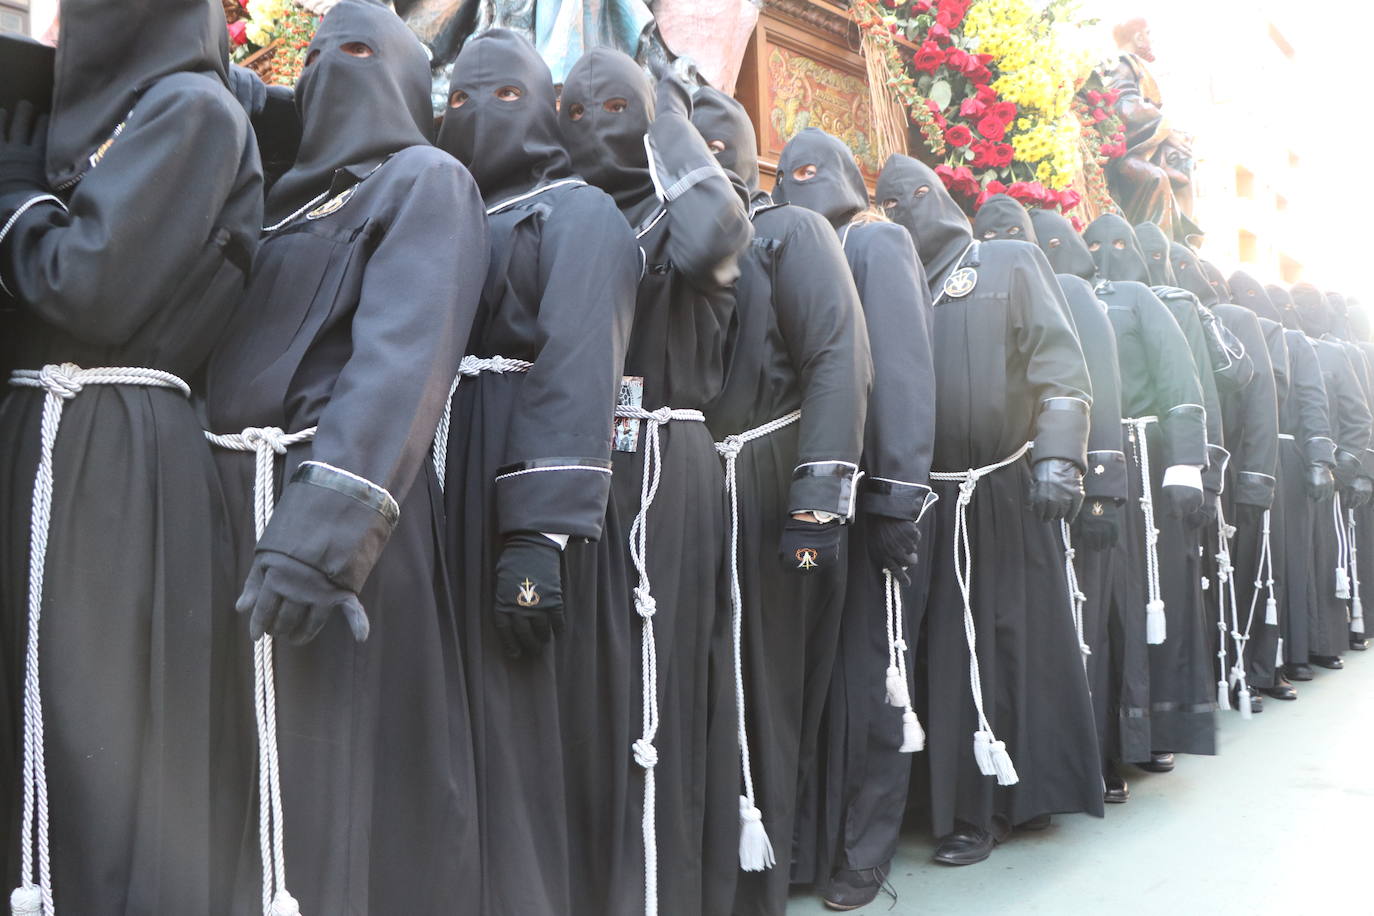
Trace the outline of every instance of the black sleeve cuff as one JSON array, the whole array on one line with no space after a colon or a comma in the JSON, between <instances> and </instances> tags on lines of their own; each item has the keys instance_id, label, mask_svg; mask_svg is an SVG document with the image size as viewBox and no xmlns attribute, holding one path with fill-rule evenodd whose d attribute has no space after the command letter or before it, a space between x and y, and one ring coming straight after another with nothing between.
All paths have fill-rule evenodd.
<instances>
[{"instance_id":1,"label":"black sleeve cuff","mask_svg":"<svg viewBox=\"0 0 1374 916\"><path fill-rule=\"evenodd\" d=\"M1374 477L1374 449L1370 449L1366 448L1362 455L1361 462L1365 476Z\"/></svg>"},{"instance_id":2,"label":"black sleeve cuff","mask_svg":"<svg viewBox=\"0 0 1374 916\"><path fill-rule=\"evenodd\" d=\"M1224 490L1225 470L1231 454L1224 447L1209 442L1206 447L1207 461L1202 471L1202 478L1205 491L1213 493L1220 493Z\"/></svg>"},{"instance_id":3,"label":"black sleeve cuff","mask_svg":"<svg viewBox=\"0 0 1374 916\"><path fill-rule=\"evenodd\" d=\"M1271 508L1276 482L1273 476L1262 472L1240 471L1235 475L1233 499L1238 503L1264 508Z\"/></svg>"},{"instance_id":4,"label":"black sleeve cuff","mask_svg":"<svg viewBox=\"0 0 1374 916\"><path fill-rule=\"evenodd\" d=\"M848 518L852 516L855 503L855 478L858 469L851 461L808 461L795 469L788 496L789 512L821 511Z\"/></svg>"},{"instance_id":5,"label":"black sleeve cuff","mask_svg":"<svg viewBox=\"0 0 1374 916\"><path fill-rule=\"evenodd\" d=\"M1207 463L1206 448L1206 428L1205 411L1202 406L1193 404L1179 404L1170 409L1164 416L1160 417L1161 436L1163 449L1162 466L1187 465L1202 467Z\"/></svg>"},{"instance_id":6,"label":"black sleeve cuff","mask_svg":"<svg viewBox=\"0 0 1374 916\"><path fill-rule=\"evenodd\" d=\"M544 458L501 467L495 477L498 525L502 535L521 531L533 531L562 534L596 540L601 536L611 484L611 461L597 458Z\"/></svg>"},{"instance_id":7,"label":"black sleeve cuff","mask_svg":"<svg viewBox=\"0 0 1374 916\"><path fill-rule=\"evenodd\" d=\"M933 493L929 486L869 476L863 480L860 507L865 513L904 520L919 521L932 501Z\"/></svg>"},{"instance_id":8,"label":"black sleeve cuff","mask_svg":"<svg viewBox=\"0 0 1374 916\"><path fill-rule=\"evenodd\" d=\"M1319 463L1334 467L1336 447L1334 440L1327 437L1310 437L1304 445L1304 454L1307 461L1314 464Z\"/></svg>"},{"instance_id":9,"label":"black sleeve cuff","mask_svg":"<svg viewBox=\"0 0 1374 916\"><path fill-rule=\"evenodd\" d=\"M1072 462L1085 472L1088 465L1086 447L1089 425L1090 402L1077 397L1054 397L1043 400L1036 422L1036 433L1033 446L1035 461L1051 458L1058 458Z\"/></svg>"},{"instance_id":10,"label":"black sleeve cuff","mask_svg":"<svg viewBox=\"0 0 1374 916\"><path fill-rule=\"evenodd\" d=\"M1125 500L1128 496L1128 467L1124 452L1112 450L1096 450L1087 453L1088 468L1084 478L1085 498L1107 498L1117 500Z\"/></svg>"}]
</instances>

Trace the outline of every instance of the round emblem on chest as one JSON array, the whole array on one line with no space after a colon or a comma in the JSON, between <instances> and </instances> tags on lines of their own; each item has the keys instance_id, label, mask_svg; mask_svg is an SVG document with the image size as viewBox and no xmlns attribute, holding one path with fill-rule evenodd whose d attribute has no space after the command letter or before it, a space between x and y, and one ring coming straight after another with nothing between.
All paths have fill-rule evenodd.
<instances>
[{"instance_id":1,"label":"round emblem on chest","mask_svg":"<svg viewBox=\"0 0 1374 916\"><path fill-rule=\"evenodd\" d=\"M943 291L946 296L953 298L960 298L969 294L974 288L977 282L977 271L971 267L961 267L947 278L943 286Z\"/></svg>"},{"instance_id":2,"label":"round emblem on chest","mask_svg":"<svg viewBox=\"0 0 1374 916\"><path fill-rule=\"evenodd\" d=\"M356 185L335 196L306 214L307 219L313 220L323 218L336 212L344 206L356 190Z\"/></svg>"}]
</instances>

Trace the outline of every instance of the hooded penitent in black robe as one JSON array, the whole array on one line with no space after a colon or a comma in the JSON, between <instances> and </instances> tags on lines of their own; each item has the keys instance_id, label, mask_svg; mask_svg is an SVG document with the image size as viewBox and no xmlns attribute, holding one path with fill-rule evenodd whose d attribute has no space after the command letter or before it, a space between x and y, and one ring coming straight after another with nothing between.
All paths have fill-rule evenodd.
<instances>
[{"instance_id":1,"label":"hooded penitent in black robe","mask_svg":"<svg viewBox=\"0 0 1374 916\"><path fill-rule=\"evenodd\" d=\"M1352 619L1351 626L1352 638L1368 637L1374 630L1363 620L1364 595L1374 596L1374 503L1369 503L1356 510L1356 550L1352 560L1352 579L1358 574L1360 601L1360 621L1357 629L1355 618L1354 595L1357 591L1356 583L1352 580ZM1354 297L1346 297L1346 322L1348 330L1347 340L1361 351L1370 369L1370 378L1374 383L1374 342L1370 342L1370 327L1368 315ZM1366 458L1374 457L1374 450L1366 447ZM1374 411L1374 396L1369 400Z\"/></svg>"},{"instance_id":2,"label":"hooded penitent in black robe","mask_svg":"<svg viewBox=\"0 0 1374 916\"><path fill-rule=\"evenodd\" d=\"M805 129L789 142L782 153L774 199L818 213L838 234L863 307L874 370L860 465L865 477L860 489L850 548L848 589L824 728L823 762L800 796L793 881L824 886L838 871L886 868L896 846L910 779L910 758L904 752L904 715L912 713L906 729L916 729L915 710L889 704L887 682L891 650L904 654L895 673L911 699L910 662L923 615L927 564L899 563L881 548L893 528L906 531L914 539L931 491L927 483L934 438L935 393L928 291L915 248L905 228L885 220L860 220L869 198L851 151L838 139L817 129ZM889 645L886 568L901 576L902 565L913 585L900 588L902 634L906 647ZM795 170L815 166L815 176L799 182ZM913 736L907 753L918 749Z\"/></svg>"},{"instance_id":3,"label":"hooded penitent in black robe","mask_svg":"<svg viewBox=\"0 0 1374 916\"><path fill-rule=\"evenodd\" d=\"M722 470L711 433L701 421L677 420L661 425L655 452L650 421L640 419L634 452L615 451L612 496L616 513L634 542L633 521L641 510L646 456L662 457L646 483L659 482L644 528L647 569L636 572L637 545L624 562L638 590L632 631L639 638L651 623L658 673L647 696L642 696L643 667L636 668L630 710L639 739L623 758L638 764L623 803L629 831L641 821L645 770L654 775L657 870L653 888L663 908L703 914L730 912L739 860L740 784L726 558L727 529ZM747 211L727 176L690 123L685 87L671 80L659 83L657 98L643 71L624 53L597 48L581 57L568 76L560 104L559 127L577 173L612 196L639 239L643 267L625 368L626 377L642 379L642 408L700 410L718 397L723 387L734 314L733 284L739 275L737 260L753 237ZM627 865L607 892L606 913L635 912L644 905L644 871ZM638 726L643 700L657 703L656 731ZM637 860L645 853L638 835L627 840Z\"/></svg>"},{"instance_id":4,"label":"hooded penitent in black robe","mask_svg":"<svg viewBox=\"0 0 1374 916\"><path fill-rule=\"evenodd\" d=\"M704 139L716 146L721 165L741 179L758 205L753 209L754 243L740 262L741 276L735 287L738 330L723 392L707 410L708 424L718 441L743 434L800 409L800 420L741 446L736 462L739 523L737 563L741 596L748 741L755 794L779 860L769 871L740 873L733 912L782 914L793 864L793 836L799 783L811 780L817 765L817 740L845 605L844 551L818 571L799 570L797 560L777 556L785 525L795 513L822 512L835 517L826 527L837 526L851 514L873 369L863 314L839 240L827 220L800 206L773 206L758 190L757 143L748 117L740 103L708 87L695 96L692 120Z\"/></svg>"},{"instance_id":5,"label":"hooded penitent in black robe","mask_svg":"<svg viewBox=\"0 0 1374 916\"><path fill-rule=\"evenodd\" d=\"M1325 296L1310 284L1297 284L1291 293L1302 329L1314 347L1326 389L1328 414L1335 443L1335 474L1338 487L1337 498L1318 503L1314 515L1312 565L1317 599L1309 619L1309 657L1329 657L1342 655L1348 648L1350 611L1348 596L1349 570L1342 544L1348 530L1343 509L1358 478L1368 476L1362 458L1370 442L1371 413L1357 372L1342 342L1332 334L1333 317ZM1340 513L1333 503L1342 504Z\"/></svg>"},{"instance_id":6,"label":"hooded penitent in black robe","mask_svg":"<svg viewBox=\"0 0 1374 916\"><path fill-rule=\"evenodd\" d=\"M211 884L226 865L211 852L212 678L219 672L212 646L212 610L224 611L238 584L214 575L221 506L214 465L191 399L179 388L92 383L64 401L53 452L51 508L41 606L41 673L52 883L59 912L95 914L214 913L223 905ZM31 187L0 196L0 277L11 307L0 335L12 343L20 370L69 363L81 368L133 367L161 370L193 383L242 292L262 214L261 175L247 117L226 87L227 42L222 12L207 0L148 0L119 4L66 0L44 172L39 156ZM6 875L12 887L20 877L19 803L25 660L28 643L31 500L39 461L44 390L6 386L0 397L0 628L5 688L3 752Z\"/></svg>"},{"instance_id":7,"label":"hooded penitent in black robe","mask_svg":"<svg viewBox=\"0 0 1374 916\"><path fill-rule=\"evenodd\" d=\"M1282 642L1281 661L1287 666L1309 664L1312 621L1319 601L1318 588L1326 585L1330 576L1316 576L1314 562L1315 515L1324 511L1329 517L1336 449L1323 370L1312 342L1302 331L1295 304L1287 290L1271 284L1263 289L1277 316L1284 326L1284 338L1289 358L1290 392L1280 406L1280 483L1283 496L1282 547L1276 573L1282 584L1279 613ZM1319 487L1308 481L1315 474L1325 484ZM1325 476L1314 470L1319 466L1326 470Z\"/></svg>"},{"instance_id":8,"label":"hooded penitent in black robe","mask_svg":"<svg viewBox=\"0 0 1374 916\"><path fill-rule=\"evenodd\" d=\"M1083 596L1079 618L1102 760L1119 760L1120 732L1117 713L1125 674L1120 655L1113 655L1111 606L1122 506L1128 496L1128 476L1122 423L1121 382L1116 340L1105 304L1098 299L1087 279L1068 272L1057 273L1087 364L1093 395L1088 444L1088 471L1084 478L1085 502L1071 535L1078 590ZM1017 200L998 194L985 201L974 222L974 235L982 240L1000 238L1039 243L1031 215ZM1048 210L1038 218L1059 244L1043 248L1054 270L1065 236L1073 230L1065 218ZM1085 272L1094 265L1075 233L1070 243ZM1090 530L1105 523L1103 532Z\"/></svg>"},{"instance_id":9,"label":"hooded penitent in black robe","mask_svg":"<svg viewBox=\"0 0 1374 916\"><path fill-rule=\"evenodd\" d=\"M624 547L618 525L604 538L611 472L610 432L641 263L632 232L607 193L575 179L558 133L555 94L549 70L527 38L496 28L467 42L453 67L448 108L436 143L468 166L486 202L492 259L467 351L478 358L499 356L533 363L527 372L488 371L461 379L453 398L446 467L447 547L472 714L483 878L477 910L488 915L607 913L605 893L616 873L636 865L620 818L608 819L628 791L634 637L628 587L598 575ZM566 626L548 649L509 656L495 622L497 565L506 536L572 537L561 563Z\"/></svg>"},{"instance_id":10,"label":"hooded penitent in black robe","mask_svg":"<svg viewBox=\"0 0 1374 916\"><path fill-rule=\"evenodd\" d=\"M314 439L286 449L276 509L254 549L254 454L216 448L237 554L223 557L250 591L266 566L259 602L274 591L274 570L285 567L300 584L297 598L288 586L275 632L301 642L309 633L286 628L302 607L331 615L317 637L305 645L276 645L276 695L287 886L306 912L445 913L478 885L476 807L466 695L442 556L442 495L428 455L477 305L488 256L480 193L465 168L427 143L429 74L424 49L393 13L377 4L345 0L328 13L309 47L319 57L306 67L296 88L305 131L297 163L274 187L267 203L267 229L242 307L216 349L208 373L206 411L212 432L229 435L249 427L275 427L290 434L316 426ZM257 798L248 798L253 772L231 769L220 790L245 800L234 912L247 914L261 897ZM370 637L360 643L328 603L355 594L371 619ZM238 700L246 705L254 669L242 617L227 628L240 641ZM374 53L361 59L342 49L355 41Z\"/></svg>"},{"instance_id":11,"label":"hooded penitent in black robe","mask_svg":"<svg viewBox=\"0 0 1374 916\"><path fill-rule=\"evenodd\" d=\"M967 508L967 536L973 562L969 585L984 709L996 741L1004 742L1020 781L1007 787L975 766L975 732L981 727L970 690L971 669L955 546L960 484L951 480L934 483L939 499L929 549L933 570L926 618L932 818L936 835L949 834L959 822L984 830L1054 812L1102 813L1102 781L1092 707L1067 592L1064 551L1058 524L1039 520L1030 507L1032 460L1020 459L982 478ZM938 398L933 474L984 468L1012 457L1030 440L1035 463L1055 458L1085 468L1090 400L1088 372L1058 284L1042 253L1029 243L997 240L974 245L970 226L936 175L917 160L895 155L885 165L876 192L891 216L913 234L935 294L933 337Z\"/></svg>"},{"instance_id":12,"label":"hooded penitent in black robe","mask_svg":"<svg viewBox=\"0 0 1374 916\"><path fill-rule=\"evenodd\" d=\"M1158 422L1146 426L1144 448L1148 452L1159 567L1159 590L1166 620L1164 642L1149 645L1148 734L1153 752L1214 753L1214 687L1203 617L1199 528L1206 522L1200 511L1186 511L1208 479L1196 471L1208 461L1207 443L1220 443L1220 416L1203 332L1192 295L1177 289L1172 308L1144 284L1149 278L1145 257L1129 224L1111 213L1096 219L1084 234L1099 274L1096 294L1106 302L1117 335L1123 383L1123 417L1157 416ZM1128 429L1127 439L1132 455L1133 500L1138 498L1134 479L1140 475L1141 444L1136 429ZM1126 749L1125 717L1143 718L1145 714L1123 708L1123 753ZM1133 522L1131 536L1145 537L1145 520L1140 516L1138 528ZM1160 319L1159 305L1175 320L1172 328ZM1199 426L1205 429L1204 450L1197 451ZM1124 599L1134 601L1128 586L1117 590ZM1141 581L1149 582L1148 566L1141 565ZM1178 349L1178 331L1187 351ZM1220 490L1220 466L1214 490ZM1140 750L1132 743L1129 748L1134 755ZM1142 544L1140 557L1149 555Z\"/></svg>"}]
</instances>

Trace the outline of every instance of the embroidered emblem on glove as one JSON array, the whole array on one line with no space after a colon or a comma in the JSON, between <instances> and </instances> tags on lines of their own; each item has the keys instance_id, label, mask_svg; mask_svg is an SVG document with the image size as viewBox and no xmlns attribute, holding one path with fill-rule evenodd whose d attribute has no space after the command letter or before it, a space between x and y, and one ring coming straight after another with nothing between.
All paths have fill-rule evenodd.
<instances>
[{"instance_id":1,"label":"embroidered emblem on glove","mask_svg":"<svg viewBox=\"0 0 1374 916\"><path fill-rule=\"evenodd\" d=\"M526 578L521 584L520 590L516 598L517 604L522 607L533 607L538 605L541 599L538 593L535 589L534 584L530 579Z\"/></svg>"},{"instance_id":2,"label":"embroidered emblem on glove","mask_svg":"<svg viewBox=\"0 0 1374 916\"><path fill-rule=\"evenodd\" d=\"M795 551L795 556L798 561L798 569L804 569L817 568L818 551L813 548L802 548Z\"/></svg>"}]
</instances>

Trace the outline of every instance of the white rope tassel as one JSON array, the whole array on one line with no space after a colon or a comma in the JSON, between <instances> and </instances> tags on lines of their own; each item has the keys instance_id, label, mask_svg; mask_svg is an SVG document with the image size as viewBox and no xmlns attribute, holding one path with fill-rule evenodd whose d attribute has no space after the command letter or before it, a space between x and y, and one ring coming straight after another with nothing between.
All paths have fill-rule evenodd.
<instances>
[{"instance_id":1,"label":"white rope tassel","mask_svg":"<svg viewBox=\"0 0 1374 916\"><path fill-rule=\"evenodd\" d=\"M1282 637L1277 638L1275 661L1275 665L1276 669L1281 669L1285 664L1284 660L1283 645L1284 641Z\"/></svg>"},{"instance_id":2,"label":"white rope tassel","mask_svg":"<svg viewBox=\"0 0 1374 916\"><path fill-rule=\"evenodd\" d=\"M1230 687L1234 684L1235 669L1229 667L1228 632L1232 629L1227 621L1227 608L1228 592L1234 604L1234 584L1231 577L1233 570L1229 554L1228 537L1228 527L1222 514L1222 507L1218 503L1217 548L1215 558L1218 587L1216 591L1217 611L1218 648L1217 653L1219 678L1217 684L1216 703L1219 710L1228 712L1231 708L1229 697Z\"/></svg>"},{"instance_id":3,"label":"white rope tassel","mask_svg":"<svg viewBox=\"0 0 1374 916\"><path fill-rule=\"evenodd\" d=\"M1086 595L1082 592L1075 565L1076 551L1072 546L1071 531L1068 522L1060 520L1060 531L1065 551L1065 569L1071 616L1074 626L1085 675L1088 667L1088 657L1092 654L1090 646L1086 643L1084 627L1084 613L1086 602Z\"/></svg>"},{"instance_id":4,"label":"white rope tassel","mask_svg":"<svg viewBox=\"0 0 1374 916\"><path fill-rule=\"evenodd\" d=\"M617 406L615 416L645 421L644 458L641 479L640 509L631 526L629 536L629 550L637 575L637 584L634 590L635 609L641 621L642 734L632 745L633 758L644 771L644 791L642 829L645 852L645 916L656 916L658 910L656 822L656 789L654 773L658 758L654 742L659 725L657 689L657 658L653 619L656 612L656 602L652 595L647 562L647 516L656 495L661 479L660 426L674 420L705 422L701 411L664 408L651 411L631 406Z\"/></svg>"},{"instance_id":5,"label":"white rope tassel","mask_svg":"<svg viewBox=\"0 0 1374 916\"><path fill-rule=\"evenodd\" d=\"M264 916L298 916L299 904L286 888L284 852L284 820L280 783L280 766L277 739L273 641L270 635L265 634L254 642L254 710L258 735L259 817L259 841L263 875L262 900ZM255 458L254 501L255 538L260 540L271 518L274 508L276 456L285 455L289 446L312 440L316 432L315 426L289 435L277 427L250 427L237 434L218 435L206 432L206 438L213 445L228 450L253 453Z\"/></svg>"},{"instance_id":6,"label":"white rope tassel","mask_svg":"<svg viewBox=\"0 0 1374 916\"><path fill-rule=\"evenodd\" d=\"M890 570L884 569L886 605L886 622L889 650L889 663L886 679L887 704L902 709L903 739L898 753L914 753L925 750L926 736L912 705L908 684L908 670L906 658L908 647L904 637L904 613L900 587Z\"/></svg>"},{"instance_id":7,"label":"white rope tassel","mask_svg":"<svg viewBox=\"0 0 1374 916\"><path fill-rule=\"evenodd\" d=\"M442 491L446 484L446 472L448 441L451 425L452 402L463 376L474 377L484 372L527 372L534 366L531 362L497 356L487 358L468 355L461 360L459 370L452 381L432 446L432 457L439 485Z\"/></svg>"},{"instance_id":8,"label":"white rope tassel","mask_svg":"<svg viewBox=\"0 0 1374 916\"><path fill-rule=\"evenodd\" d=\"M54 488L54 450L65 404L89 385L139 386L177 389L189 398L191 391L186 382L171 373L146 368L126 367L83 369L74 363L47 364L40 370L16 370L10 377L11 386L43 389L45 395L40 424L40 451L31 502L27 640L23 700L23 791L21 837L21 885L12 892L11 905L13 916L55 916L50 863L49 808L46 774L39 646L45 572ZM34 828L37 832L37 870L34 861Z\"/></svg>"},{"instance_id":9,"label":"white rope tassel","mask_svg":"<svg viewBox=\"0 0 1374 916\"><path fill-rule=\"evenodd\" d=\"M1252 719L1251 693L1248 683L1245 655L1255 619L1260 594L1264 586L1264 575L1269 563L1270 540L1266 535L1261 537L1261 553L1258 560L1256 576L1244 628L1240 627L1234 581L1227 541L1236 531L1235 527L1228 525L1219 506L1218 511L1218 526L1223 548L1227 550L1226 560L1228 577L1230 581L1231 636L1235 644L1236 659L1229 676L1230 685L1239 685L1237 703L1242 719ZM1267 509L1262 518L1263 530L1267 530L1269 517Z\"/></svg>"},{"instance_id":10,"label":"white rope tassel","mask_svg":"<svg viewBox=\"0 0 1374 916\"><path fill-rule=\"evenodd\" d=\"M725 485L730 507L730 572L733 654L737 719L737 730L744 795L740 796L740 813L741 829L739 851L741 869L747 871L761 871L774 866L776 858L756 801L747 731L742 649L743 602L739 576L739 524L737 459L745 444L796 422L800 417L799 410L748 431L728 437L714 446L725 462Z\"/></svg>"},{"instance_id":11,"label":"white rope tassel","mask_svg":"<svg viewBox=\"0 0 1374 916\"><path fill-rule=\"evenodd\" d=\"M959 483L959 495L955 508L954 543L955 574L964 603L964 626L970 661L970 686L978 721L978 729L974 735L974 757L981 773L987 776L996 776L998 783L1004 786L1016 784L1019 779L1004 742L997 739L985 713L982 683L976 644L977 638L971 603L971 585L973 574L973 558L968 533L967 510L979 481L989 474L1015 463L1030 450L1032 443L1028 442L1013 455L996 464L963 472L945 472L931 473L930 478L935 481Z\"/></svg>"},{"instance_id":12,"label":"white rope tassel","mask_svg":"<svg viewBox=\"0 0 1374 916\"><path fill-rule=\"evenodd\" d=\"M1351 584L1351 609L1350 632L1357 636L1363 636L1364 632L1363 611L1358 570L1357 523L1355 510L1347 510L1348 524L1348 565Z\"/></svg>"},{"instance_id":13,"label":"white rope tassel","mask_svg":"<svg viewBox=\"0 0 1374 916\"><path fill-rule=\"evenodd\" d=\"M1349 556L1349 549L1344 514L1339 493L1335 493L1332 504L1338 551L1337 564L1335 572L1335 595L1338 599L1345 600L1350 599L1350 580L1348 572Z\"/></svg>"},{"instance_id":14,"label":"white rope tassel","mask_svg":"<svg viewBox=\"0 0 1374 916\"><path fill-rule=\"evenodd\" d=\"M1271 534L1271 512L1267 508L1262 515L1262 556L1265 562L1264 571L1264 581L1267 592L1265 607L1265 626L1279 626L1278 605L1274 588L1275 583L1273 575L1273 556Z\"/></svg>"},{"instance_id":15,"label":"white rope tassel","mask_svg":"<svg viewBox=\"0 0 1374 916\"><path fill-rule=\"evenodd\" d=\"M1156 417L1150 416L1121 421L1130 428L1132 440L1136 446L1136 456L1142 479L1142 494L1140 501L1145 529L1147 591L1146 638L1147 644L1156 645L1164 643L1167 637L1167 619L1165 613L1165 604L1161 597L1160 568L1157 545L1159 533L1157 528L1154 508L1147 431L1148 425L1157 421Z\"/></svg>"}]
</instances>

